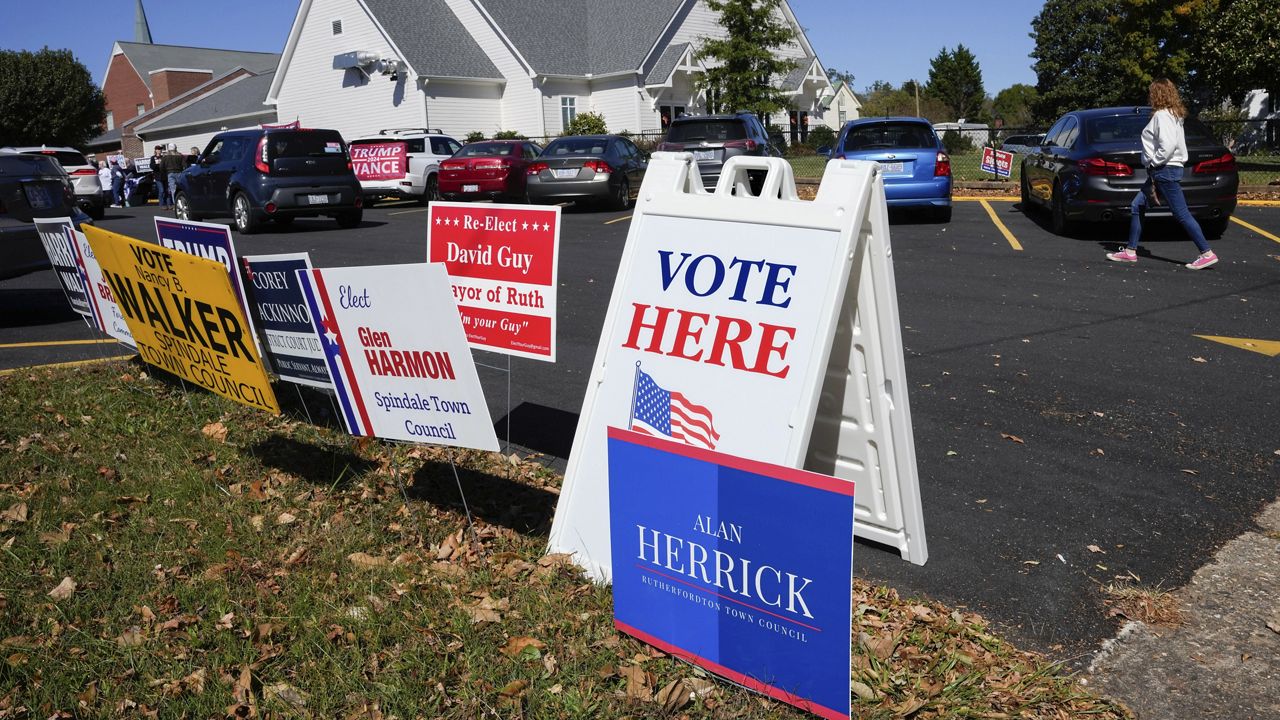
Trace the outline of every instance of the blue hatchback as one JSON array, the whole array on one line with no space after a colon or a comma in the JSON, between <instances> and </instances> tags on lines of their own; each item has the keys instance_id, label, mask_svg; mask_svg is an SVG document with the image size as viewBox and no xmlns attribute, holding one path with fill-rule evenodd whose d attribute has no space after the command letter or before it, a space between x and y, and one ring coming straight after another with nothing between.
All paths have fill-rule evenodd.
<instances>
[{"instance_id":1,"label":"blue hatchback","mask_svg":"<svg viewBox=\"0 0 1280 720\"><path fill-rule=\"evenodd\" d=\"M875 161L881 165L888 207L929 208L936 219L945 222L950 221L952 181L950 160L932 126L925 119L908 117L858 119L847 122L841 130L833 150L818 151L833 158Z\"/></svg>"}]
</instances>

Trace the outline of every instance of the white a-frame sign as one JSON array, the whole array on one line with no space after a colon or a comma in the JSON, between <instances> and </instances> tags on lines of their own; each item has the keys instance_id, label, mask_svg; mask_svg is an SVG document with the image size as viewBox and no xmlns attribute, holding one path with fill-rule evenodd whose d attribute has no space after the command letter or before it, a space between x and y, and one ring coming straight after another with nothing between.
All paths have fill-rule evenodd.
<instances>
[{"instance_id":1,"label":"white a-frame sign","mask_svg":"<svg viewBox=\"0 0 1280 720\"><path fill-rule=\"evenodd\" d=\"M587 390L549 542L551 552L567 552L598 581L611 578L606 428L629 428L748 459L795 467L854 480L858 487L854 534L897 548L904 558L923 565L927 552L908 402L883 184L875 162L830 161L814 202L798 200L790 165L777 158L737 157L727 162L715 191L707 193L690 154L655 153L640 192ZM751 192L752 175L765 178L757 196Z\"/></svg>"}]
</instances>

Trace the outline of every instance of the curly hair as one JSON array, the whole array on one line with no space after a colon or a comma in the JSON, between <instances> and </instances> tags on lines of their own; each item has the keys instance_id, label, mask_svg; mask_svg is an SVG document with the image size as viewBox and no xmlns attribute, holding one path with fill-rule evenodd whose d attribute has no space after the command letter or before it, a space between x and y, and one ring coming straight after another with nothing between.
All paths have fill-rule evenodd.
<instances>
[{"instance_id":1,"label":"curly hair","mask_svg":"<svg viewBox=\"0 0 1280 720\"><path fill-rule=\"evenodd\" d=\"M1149 100L1153 112L1166 109L1172 112L1177 118L1186 118L1187 110L1181 100L1176 86L1167 78L1158 78L1149 85Z\"/></svg>"}]
</instances>

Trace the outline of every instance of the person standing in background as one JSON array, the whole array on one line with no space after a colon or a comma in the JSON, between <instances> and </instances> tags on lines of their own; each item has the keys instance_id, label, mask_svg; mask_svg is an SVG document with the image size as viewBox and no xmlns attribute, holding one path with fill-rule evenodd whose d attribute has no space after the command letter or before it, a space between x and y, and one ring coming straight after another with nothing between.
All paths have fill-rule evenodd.
<instances>
[{"instance_id":1,"label":"person standing in background","mask_svg":"<svg viewBox=\"0 0 1280 720\"><path fill-rule=\"evenodd\" d=\"M170 143L162 161L167 178L169 195L172 207L176 207L176 185L178 177L186 167L185 159L177 150L176 144Z\"/></svg>"},{"instance_id":2,"label":"person standing in background","mask_svg":"<svg viewBox=\"0 0 1280 720\"><path fill-rule=\"evenodd\" d=\"M196 164L199 160L200 152L199 148L194 146L190 148L190 154L185 157L186 165L189 166Z\"/></svg>"},{"instance_id":3,"label":"person standing in background","mask_svg":"<svg viewBox=\"0 0 1280 720\"><path fill-rule=\"evenodd\" d=\"M110 184L112 195L112 208L118 208L123 207L124 201L123 191L125 182L124 173L121 163L123 156L117 155L110 158L109 162L111 182Z\"/></svg>"},{"instance_id":4,"label":"person standing in background","mask_svg":"<svg viewBox=\"0 0 1280 720\"><path fill-rule=\"evenodd\" d=\"M151 156L151 170L156 190L158 207L162 210L167 209L171 202L171 195L168 190L167 181L167 173L163 166L163 145L156 145Z\"/></svg>"},{"instance_id":5,"label":"person standing in background","mask_svg":"<svg viewBox=\"0 0 1280 720\"><path fill-rule=\"evenodd\" d=\"M99 180L105 204L111 206L114 202L112 170L111 172L110 159L108 155L97 168Z\"/></svg>"}]
</instances>

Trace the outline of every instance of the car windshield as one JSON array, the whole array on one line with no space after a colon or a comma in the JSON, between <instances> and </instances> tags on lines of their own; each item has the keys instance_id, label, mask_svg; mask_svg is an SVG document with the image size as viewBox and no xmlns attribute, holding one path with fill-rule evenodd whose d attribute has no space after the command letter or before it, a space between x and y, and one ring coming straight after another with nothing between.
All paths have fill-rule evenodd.
<instances>
[{"instance_id":1,"label":"car windshield","mask_svg":"<svg viewBox=\"0 0 1280 720\"><path fill-rule=\"evenodd\" d=\"M747 135L744 123L732 120L708 120L704 121L690 121L674 123L669 130L668 141L673 142L708 141L717 142L745 139Z\"/></svg>"},{"instance_id":2,"label":"car windshield","mask_svg":"<svg viewBox=\"0 0 1280 720\"><path fill-rule=\"evenodd\" d=\"M502 156L512 154L514 149L520 147L515 143L491 142L480 142L463 146L457 154L458 157Z\"/></svg>"},{"instance_id":3,"label":"car windshield","mask_svg":"<svg viewBox=\"0 0 1280 720\"><path fill-rule=\"evenodd\" d=\"M341 155L344 151L340 135L335 132L296 131L283 133L273 133L268 136L273 158L297 157L321 157L331 155Z\"/></svg>"},{"instance_id":4,"label":"car windshield","mask_svg":"<svg viewBox=\"0 0 1280 720\"><path fill-rule=\"evenodd\" d=\"M30 153L54 158L64 167L88 166L90 164L81 153L72 151L38 150Z\"/></svg>"},{"instance_id":5,"label":"car windshield","mask_svg":"<svg viewBox=\"0 0 1280 720\"><path fill-rule=\"evenodd\" d=\"M935 136L932 129L918 123L875 123L858 126L849 130L844 142L843 151L874 150L895 148L906 149L917 149L932 148L936 146Z\"/></svg>"},{"instance_id":6,"label":"car windshield","mask_svg":"<svg viewBox=\"0 0 1280 720\"><path fill-rule=\"evenodd\" d=\"M567 138L554 140L544 151L543 156L585 155L604 155L607 139L597 138Z\"/></svg>"},{"instance_id":7,"label":"car windshield","mask_svg":"<svg viewBox=\"0 0 1280 720\"><path fill-rule=\"evenodd\" d=\"M1150 120L1150 113L1097 117L1086 121L1087 138L1090 143L1102 143L1119 142L1140 143L1141 133ZM1188 141L1212 141L1212 136L1208 128L1198 120L1189 119L1184 122L1184 131Z\"/></svg>"}]
</instances>

